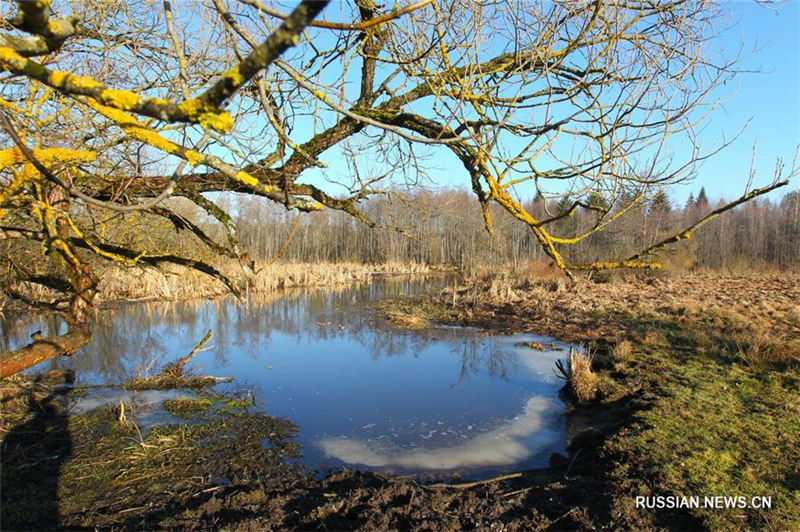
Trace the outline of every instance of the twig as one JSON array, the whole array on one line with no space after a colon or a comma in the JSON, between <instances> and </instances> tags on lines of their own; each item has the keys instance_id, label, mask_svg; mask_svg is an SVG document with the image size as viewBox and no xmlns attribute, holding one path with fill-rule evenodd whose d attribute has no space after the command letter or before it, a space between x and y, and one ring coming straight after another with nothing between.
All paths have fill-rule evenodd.
<instances>
[{"instance_id":1,"label":"twig","mask_svg":"<svg viewBox=\"0 0 800 532\"><path fill-rule=\"evenodd\" d=\"M524 493L534 488L531 487L528 487L520 489L501 495L505 498Z\"/></svg>"},{"instance_id":2,"label":"twig","mask_svg":"<svg viewBox=\"0 0 800 532\"><path fill-rule=\"evenodd\" d=\"M456 484L439 483L429 485L432 487L441 487L459 489L466 489L477 486L497 482L518 478L522 476L523 472L513 473L499 476L484 480L464 483Z\"/></svg>"},{"instance_id":3,"label":"twig","mask_svg":"<svg viewBox=\"0 0 800 532\"><path fill-rule=\"evenodd\" d=\"M572 466L579 455L582 449L578 449L575 453L572 460L566 470L564 474L564 478L566 479L568 474L571 469Z\"/></svg>"},{"instance_id":4,"label":"twig","mask_svg":"<svg viewBox=\"0 0 800 532\"><path fill-rule=\"evenodd\" d=\"M119 511L118 514L121 514L135 511L142 510L147 508L147 506L138 506L140 507L135 507L124 509Z\"/></svg>"},{"instance_id":5,"label":"twig","mask_svg":"<svg viewBox=\"0 0 800 532\"><path fill-rule=\"evenodd\" d=\"M224 377L210 376L203 376L205 377L201 377L201 379L205 379L214 380L218 383L223 383L232 382L234 379L234 377L228 376Z\"/></svg>"},{"instance_id":6,"label":"twig","mask_svg":"<svg viewBox=\"0 0 800 532\"><path fill-rule=\"evenodd\" d=\"M213 330L208 330L204 337L201 340L192 350L189 354L172 363L171 366L180 373L182 373L185 366L190 360L200 352L204 350L204 346L213 338Z\"/></svg>"}]
</instances>

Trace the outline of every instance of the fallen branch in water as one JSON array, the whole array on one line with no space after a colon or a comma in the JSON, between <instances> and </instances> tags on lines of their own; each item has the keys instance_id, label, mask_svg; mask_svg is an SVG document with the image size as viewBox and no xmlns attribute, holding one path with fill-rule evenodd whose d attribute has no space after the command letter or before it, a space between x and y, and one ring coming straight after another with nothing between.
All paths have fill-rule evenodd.
<instances>
[{"instance_id":1,"label":"fallen branch in water","mask_svg":"<svg viewBox=\"0 0 800 532\"><path fill-rule=\"evenodd\" d=\"M230 382L234 379L230 377L201 376L187 375L185 368L186 364L194 358L198 353L212 349L204 346L213 338L213 333L210 329L197 345L192 349L190 353L174 362L165 365L158 375L139 379L134 379L123 386L124 388L137 390L152 389L202 388L212 386L222 382Z\"/></svg>"},{"instance_id":2,"label":"fallen branch in water","mask_svg":"<svg viewBox=\"0 0 800 532\"><path fill-rule=\"evenodd\" d=\"M213 337L213 331L209 329L205 335L197 345L193 348L189 354L179 359L175 362L165 366L164 371L170 371L182 374L186 364L194 358L199 352L206 351L210 349L204 347Z\"/></svg>"},{"instance_id":3,"label":"fallen branch in water","mask_svg":"<svg viewBox=\"0 0 800 532\"><path fill-rule=\"evenodd\" d=\"M0 379L4 379L34 365L59 356L70 356L91 341L91 333L89 328L81 325L71 325L67 333L62 335L51 337L44 337L37 334L32 335L33 342L21 348L0 355Z\"/></svg>"}]
</instances>

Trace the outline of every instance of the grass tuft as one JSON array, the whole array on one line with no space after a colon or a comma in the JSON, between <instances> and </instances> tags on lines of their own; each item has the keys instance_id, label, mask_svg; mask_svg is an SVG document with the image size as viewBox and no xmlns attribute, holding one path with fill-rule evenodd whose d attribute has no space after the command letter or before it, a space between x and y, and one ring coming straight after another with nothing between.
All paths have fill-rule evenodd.
<instances>
[{"instance_id":1,"label":"grass tuft","mask_svg":"<svg viewBox=\"0 0 800 532\"><path fill-rule=\"evenodd\" d=\"M749 365L770 364L800 364L800 340L793 340L785 334L766 329L757 329L747 334L739 335L735 341L739 358Z\"/></svg>"},{"instance_id":2,"label":"grass tuft","mask_svg":"<svg viewBox=\"0 0 800 532\"><path fill-rule=\"evenodd\" d=\"M633 343L629 340L622 340L614 345L612 352L613 359L622 360L627 360L632 356L633 352Z\"/></svg>"},{"instance_id":3,"label":"grass tuft","mask_svg":"<svg viewBox=\"0 0 800 532\"><path fill-rule=\"evenodd\" d=\"M556 361L556 366L558 371L557 375L565 380L569 389L578 402L583 403L593 400L597 396L598 382L598 376L593 371L591 367L594 356L591 352L578 349L571 348L565 363L561 360Z\"/></svg>"},{"instance_id":4,"label":"grass tuft","mask_svg":"<svg viewBox=\"0 0 800 532\"><path fill-rule=\"evenodd\" d=\"M453 309L438 305L428 299L424 298L420 300L401 299L397 300L388 300L381 302L379 306L381 313L386 320L399 327L409 329L424 329L433 327L437 323L450 323L458 318L458 313Z\"/></svg>"}]
</instances>

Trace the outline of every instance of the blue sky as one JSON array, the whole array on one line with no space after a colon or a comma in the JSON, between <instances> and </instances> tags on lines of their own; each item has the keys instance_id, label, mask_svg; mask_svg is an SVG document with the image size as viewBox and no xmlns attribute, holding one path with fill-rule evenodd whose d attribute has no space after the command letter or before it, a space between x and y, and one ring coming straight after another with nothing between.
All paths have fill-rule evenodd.
<instances>
[{"instance_id":1,"label":"blue sky","mask_svg":"<svg viewBox=\"0 0 800 532\"><path fill-rule=\"evenodd\" d=\"M767 184L771 179L777 158L782 157L789 165L800 142L800 2L792 1L770 8L762 7L754 1L737 1L730 4L733 28L722 36L725 46L733 52L743 43L746 56L741 65L742 69L757 70L762 73L743 73L733 82L724 87L719 96L728 100L710 119L703 138L709 142L718 141L722 136L739 130L750 121L745 130L735 143L717 156L705 163L692 183L674 188L671 194L676 201L683 202L690 192L696 192L701 186L705 186L711 198L724 197L730 199L739 195L746 183L749 174L753 145L757 145L756 169L757 173L756 185ZM787 186L772 196L784 194L788 190L800 190L800 176Z\"/></svg>"},{"instance_id":2,"label":"blue sky","mask_svg":"<svg viewBox=\"0 0 800 532\"><path fill-rule=\"evenodd\" d=\"M704 186L711 200L719 198L732 199L741 195L747 185L755 145L756 186L763 186L771 181L776 161L780 157L790 166L800 144L800 0L793 0L765 7L752 0L741 0L724 4L730 18L720 20L719 28L721 32L715 44L724 47L727 58L739 54L743 57L737 68L745 71L713 93L712 98L725 102L715 109L703 127L697 141L703 149L710 150L741 132L735 142L700 166L694 179L669 190L675 204L682 205L688 196ZM458 159L448 149L435 149L426 163L434 186L470 189L469 177ZM341 149L337 147L323 153L320 159L329 165L327 170L309 169L300 176L299 181L315 183L334 193L344 192L329 181L347 181L351 171L344 159ZM358 163L364 174L382 173L386 166L376 161L370 152L362 152ZM353 15L342 11L345 4L333 1L322 16L329 20L344 20ZM788 186L772 193L770 197L777 199L790 190L800 190L800 176ZM300 118L296 129L312 134L311 120ZM533 195L533 186L526 186L519 191L526 196ZM682 148L674 148L678 157Z\"/></svg>"},{"instance_id":3,"label":"blue sky","mask_svg":"<svg viewBox=\"0 0 800 532\"><path fill-rule=\"evenodd\" d=\"M734 56L741 50L742 61L736 67L744 72L718 89L711 97L725 102L713 112L703 128L698 140L703 149L709 150L740 133L736 141L723 151L700 166L696 177L688 183L673 186L669 191L675 203L681 206L689 195L705 187L711 199L721 198L734 199L744 191L749 176L754 145L756 149L755 167L756 173L755 187L767 184L771 181L777 158L781 157L790 165L800 143L800 1L792 1L773 6L765 7L752 0L725 3L729 18L720 21L720 33L717 43L725 49L728 57ZM439 149L427 162L435 187L455 186L468 189L470 185L468 176L456 157L444 149ZM321 159L330 165L325 174L334 178L345 177L349 172L337 148L323 154ZM333 1L323 15L330 20L342 19L341 4ZM322 178L319 171L312 169L301 175L300 181L321 183ZM788 186L772 194L771 198L778 198L790 190L800 189L800 176ZM365 172L374 165L372 160L364 160ZM534 193L531 186L519 191L526 195ZM678 156L681 148L675 148Z\"/></svg>"}]
</instances>

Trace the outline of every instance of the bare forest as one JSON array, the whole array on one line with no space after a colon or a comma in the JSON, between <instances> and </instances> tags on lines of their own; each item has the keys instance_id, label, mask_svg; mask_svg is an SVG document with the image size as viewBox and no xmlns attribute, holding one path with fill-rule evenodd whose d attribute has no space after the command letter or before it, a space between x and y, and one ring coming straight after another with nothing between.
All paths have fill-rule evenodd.
<instances>
[{"instance_id":1,"label":"bare forest","mask_svg":"<svg viewBox=\"0 0 800 532\"><path fill-rule=\"evenodd\" d=\"M374 199L364 211L377 218L389 216L410 230L405 234L389 231L374 231L338 213L323 212L304 217L286 213L258 200L241 201L235 218L242 245L256 259L269 260L280 256L284 261L413 262L436 266L445 265L473 271L477 266L521 266L530 261L547 261L547 256L527 229L516 223L511 216L495 208L495 234L489 234L477 220L481 213L467 192L443 191L407 194L403 200ZM673 247L665 255L671 269L681 271L699 268L741 271L754 269L795 271L800 263L800 194L792 192L776 199L754 200L715 221L692 238ZM654 244L726 204L723 200L709 201L702 188L695 198L693 193L684 205L675 205L665 193L658 194L634 209L628 216L605 231L591 236L568 250L566 256L572 262L598 261L610 251L615 255L623 255ZM557 228L563 232L587 230L597 221L594 213L578 213L559 222ZM527 211L539 217L545 214L544 198L523 204ZM552 201L548 209L557 212L566 202Z\"/></svg>"}]
</instances>

